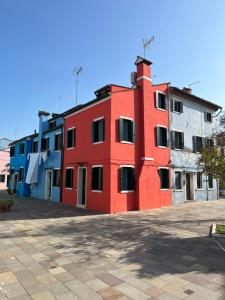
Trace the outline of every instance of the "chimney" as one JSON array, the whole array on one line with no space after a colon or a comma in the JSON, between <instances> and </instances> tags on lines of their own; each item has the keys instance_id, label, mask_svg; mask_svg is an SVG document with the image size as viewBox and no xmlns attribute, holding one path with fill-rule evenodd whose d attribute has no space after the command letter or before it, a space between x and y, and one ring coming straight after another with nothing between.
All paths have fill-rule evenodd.
<instances>
[{"instance_id":1,"label":"chimney","mask_svg":"<svg viewBox=\"0 0 225 300\"><path fill-rule=\"evenodd\" d=\"M191 94L192 93L192 89L189 87L183 87L183 92L185 92Z\"/></svg>"},{"instance_id":2,"label":"chimney","mask_svg":"<svg viewBox=\"0 0 225 300\"><path fill-rule=\"evenodd\" d=\"M152 63L152 62L146 59L139 56L138 56L135 62L135 64L137 68L137 80L142 78L143 79L151 79L151 71L150 67Z\"/></svg>"}]
</instances>

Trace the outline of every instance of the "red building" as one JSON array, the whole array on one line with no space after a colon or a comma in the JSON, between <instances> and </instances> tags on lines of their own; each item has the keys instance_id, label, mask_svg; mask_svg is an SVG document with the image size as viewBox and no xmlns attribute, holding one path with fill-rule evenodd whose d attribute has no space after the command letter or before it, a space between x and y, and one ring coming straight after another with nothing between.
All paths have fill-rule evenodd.
<instances>
[{"instance_id":1,"label":"red building","mask_svg":"<svg viewBox=\"0 0 225 300\"><path fill-rule=\"evenodd\" d=\"M107 213L113 213L132 210L140 210L161 207L171 204L170 174L170 149L168 145L169 114L168 109L168 84L153 85L151 79L151 62L138 56L135 64L137 69L133 76L135 80L132 88L115 85L108 85L96 91L96 99L67 111L64 115L64 149L62 191L62 203L69 204Z\"/></svg>"}]
</instances>

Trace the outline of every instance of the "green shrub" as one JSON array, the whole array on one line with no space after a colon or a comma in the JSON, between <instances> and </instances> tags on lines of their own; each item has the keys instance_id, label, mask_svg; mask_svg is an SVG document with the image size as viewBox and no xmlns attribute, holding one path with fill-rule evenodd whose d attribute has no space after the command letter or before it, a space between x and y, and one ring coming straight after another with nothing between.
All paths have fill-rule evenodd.
<instances>
[{"instance_id":1,"label":"green shrub","mask_svg":"<svg viewBox=\"0 0 225 300\"><path fill-rule=\"evenodd\" d=\"M6 211L11 210L9 209L13 206L11 205L14 205L14 201L11 199L0 199L0 211Z\"/></svg>"},{"instance_id":2,"label":"green shrub","mask_svg":"<svg viewBox=\"0 0 225 300\"><path fill-rule=\"evenodd\" d=\"M216 234L225 234L225 225L223 225L217 224L216 227Z\"/></svg>"}]
</instances>

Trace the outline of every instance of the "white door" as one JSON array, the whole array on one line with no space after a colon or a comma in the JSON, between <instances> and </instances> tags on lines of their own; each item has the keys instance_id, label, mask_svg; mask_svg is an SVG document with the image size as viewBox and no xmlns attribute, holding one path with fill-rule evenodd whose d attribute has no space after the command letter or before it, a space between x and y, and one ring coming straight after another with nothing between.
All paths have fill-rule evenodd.
<instances>
[{"instance_id":1,"label":"white door","mask_svg":"<svg viewBox=\"0 0 225 300\"><path fill-rule=\"evenodd\" d=\"M51 200L52 188L52 170L47 170L46 173L45 189L45 199L47 200Z\"/></svg>"},{"instance_id":2,"label":"white door","mask_svg":"<svg viewBox=\"0 0 225 300\"><path fill-rule=\"evenodd\" d=\"M77 205L83 207L87 206L86 205L86 192L87 172L87 168L85 167L79 167L78 170L78 182L77 187L78 185L77 194Z\"/></svg>"}]
</instances>

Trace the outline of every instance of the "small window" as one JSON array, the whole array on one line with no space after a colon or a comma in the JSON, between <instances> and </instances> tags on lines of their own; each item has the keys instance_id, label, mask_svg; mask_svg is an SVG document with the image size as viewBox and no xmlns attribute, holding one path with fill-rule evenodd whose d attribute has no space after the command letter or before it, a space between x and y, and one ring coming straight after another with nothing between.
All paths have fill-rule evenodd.
<instances>
[{"instance_id":1,"label":"small window","mask_svg":"<svg viewBox=\"0 0 225 300\"><path fill-rule=\"evenodd\" d=\"M183 132L173 131L171 133L171 148L174 149L180 150L184 149L184 134Z\"/></svg>"},{"instance_id":2,"label":"small window","mask_svg":"<svg viewBox=\"0 0 225 300\"><path fill-rule=\"evenodd\" d=\"M169 189L169 170L164 168L160 168L159 170L160 184L160 188L163 189Z\"/></svg>"},{"instance_id":3,"label":"small window","mask_svg":"<svg viewBox=\"0 0 225 300\"><path fill-rule=\"evenodd\" d=\"M23 155L25 151L25 143L20 143L19 146L19 154Z\"/></svg>"},{"instance_id":4,"label":"small window","mask_svg":"<svg viewBox=\"0 0 225 300\"><path fill-rule=\"evenodd\" d=\"M38 141L33 141L32 144L32 153L37 153L38 151Z\"/></svg>"},{"instance_id":5,"label":"small window","mask_svg":"<svg viewBox=\"0 0 225 300\"><path fill-rule=\"evenodd\" d=\"M102 191L103 187L102 189L103 183L103 169L104 168L100 167L95 166L97 167L92 167L92 190L95 191Z\"/></svg>"},{"instance_id":6,"label":"small window","mask_svg":"<svg viewBox=\"0 0 225 300\"><path fill-rule=\"evenodd\" d=\"M208 187L209 189L213 189L213 179L212 175L208 175Z\"/></svg>"},{"instance_id":7,"label":"small window","mask_svg":"<svg viewBox=\"0 0 225 300\"><path fill-rule=\"evenodd\" d=\"M15 155L15 146L11 146L10 149L10 157L14 157Z\"/></svg>"},{"instance_id":8,"label":"small window","mask_svg":"<svg viewBox=\"0 0 225 300\"><path fill-rule=\"evenodd\" d=\"M22 167L19 168L19 173L18 180L19 182L23 182L24 176L24 168Z\"/></svg>"},{"instance_id":9,"label":"small window","mask_svg":"<svg viewBox=\"0 0 225 300\"><path fill-rule=\"evenodd\" d=\"M54 150L57 151L61 150L62 148L62 134L60 133L61 134L56 134L55 137L55 143Z\"/></svg>"},{"instance_id":10,"label":"small window","mask_svg":"<svg viewBox=\"0 0 225 300\"><path fill-rule=\"evenodd\" d=\"M167 109L166 96L165 94L160 92L156 92L156 107L161 109L165 110Z\"/></svg>"},{"instance_id":11,"label":"small window","mask_svg":"<svg viewBox=\"0 0 225 300\"><path fill-rule=\"evenodd\" d=\"M193 136L193 152L197 153L201 152L202 149L204 145L203 142L203 138L198 136Z\"/></svg>"},{"instance_id":12,"label":"small window","mask_svg":"<svg viewBox=\"0 0 225 300\"><path fill-rule=\"evenodd\" d=\"M76 129L74 128L70 129L68 129L67 132L67 149L72 148L76 147L75 146L76 140Z\"/></svg>"},{"instance_id":13,"label":"small window","mask_svg":"<svg viewBox=\"0 0 225 300\"><path fill-rule=\"evenodd\" d=\"M105 141L104 140L105 126L104 118L97 120L92 122L92 126L91 130L92 136L92 143L96 143Z\"/></svg>"},{"instance_id":14,"label":"small window","mask_svg":"<svg viewBox=\"0 0 225 300\"><path fill-rule=\"evenodd\" d=\"M205 141L205 146L208 148L213 148L214 146L214 140L209 138L206 138Z\"/></svg>"},{"instance_id":15,"label":"small window","mask_svg":"<svg viewBox=\"0 0 225 300\"><path fill-rule=\"evenodd\" d=\"M174 100L173 109L174 112L183 113L183 102Z\"/></svg>"},{"instance_id":16,"label":"small window","mask_svg":"<svg viewBox=\"0 0 225 300\"><path fill-rule=\"evenodd\" d=\"M182 190L182 172L180 171L175 171L175 190Z\"/></svg>"},{"instance_id":17,"label":"small window","mask_svg":"<svg viewBox=\"0 0 225 300\"><path fill-rule=\"evenodd\" d=\"M61 181L61 173L59 169L54 169L53 174L53 186L56 187L60 187Z\"/></svg>"},{"instance_id":18,"label":"small window","mask_svg":"<svg viewBox=\"0 0 225 300\"><path fill-rule=\"evenodd\" d=\"M42 138L41 150L44 151L48 151L49 149L49 137L44 137L46 138Z\"/></svg>"},{"instance_id":19,"label":"small window","mask_svg":"<svg viewBox=\"0 0 225 300\"><path fill-rule=\"evenodd\" d=\"M121 192L130 191L134 191L135 189L135 169L132 167L121 167L120 170L120 190Z\"/></svg>"},{"instance_id":20,"label":"small window","mask_svg":"<svg viewBox=\"0 0 225 300\"><path fill-rule=\"evenodd\" d=\"M67 169L66 170L65 186L67 188L73 188L73 169L71 168Z\"/></svg>"},{"instance_id":21,"label":"small window","mask_svg":"<svg viewBox=\"0 0 225 300\"><path fill-rule=\"evenodd\" d=\"M50 121L48 125L49 129L52 129L56 127L56 121L54 120L55 121Z\"/></svg>"},{"instance_id":22,"label":"small window","mask_svg":"<svg viewBox=\"0 0 225 300\"><path fill-rule=\"evenodd\" d=\"M135 124L133 120L126 119L124 118L120 118L119 121L119 138L120 142L127 142L134 143L135 139Z\"/></svg>"},{"instance_id":23,"label":"small window","mask_svg":"<svg viewBox=\"0 0 225 300\"><path fill-rule=\"evenodd\" d=\"M164 127L158 126L157 125L156 134L157 146L166 147L168 146L168 129Z\"/></svg>"},{"instance_id":24,"label":"small window","mask_svg":"<svg viewBox=\"0 0 225 300\"><path fill-rule=\"evenodd\" d=\"M3 183L5 182L5 174L0 174L0 182Z\"/></svg>"},{"instance_id":25,"label":"small window","mask_svg":"<svg viewBox=\"0 0 225 300\"><path fill-rule=\"evenodd\" d=\"M212 123L212 114L208 112L204 112L204 118L205 122Z\"/></svg>"},{"instance_id":26,"label":"small window","mask_svg":"<svg viewBox=\"0 0 225 300\"><path fill-rule=\"evenodd\" d=\"M202 173L201 172L197 172L197 189L202 189L203 185L202 184Z\"/></svg>"},{"instance_id":27,"label":"small window","mask_svg":"<svg viewBox=\"0 0 225 300\"><path fill-rule=\"evenodd\" d=\"M10 169L10 175L11 177L14 173L14 169Z\"/></svg>"}]
</instances>

